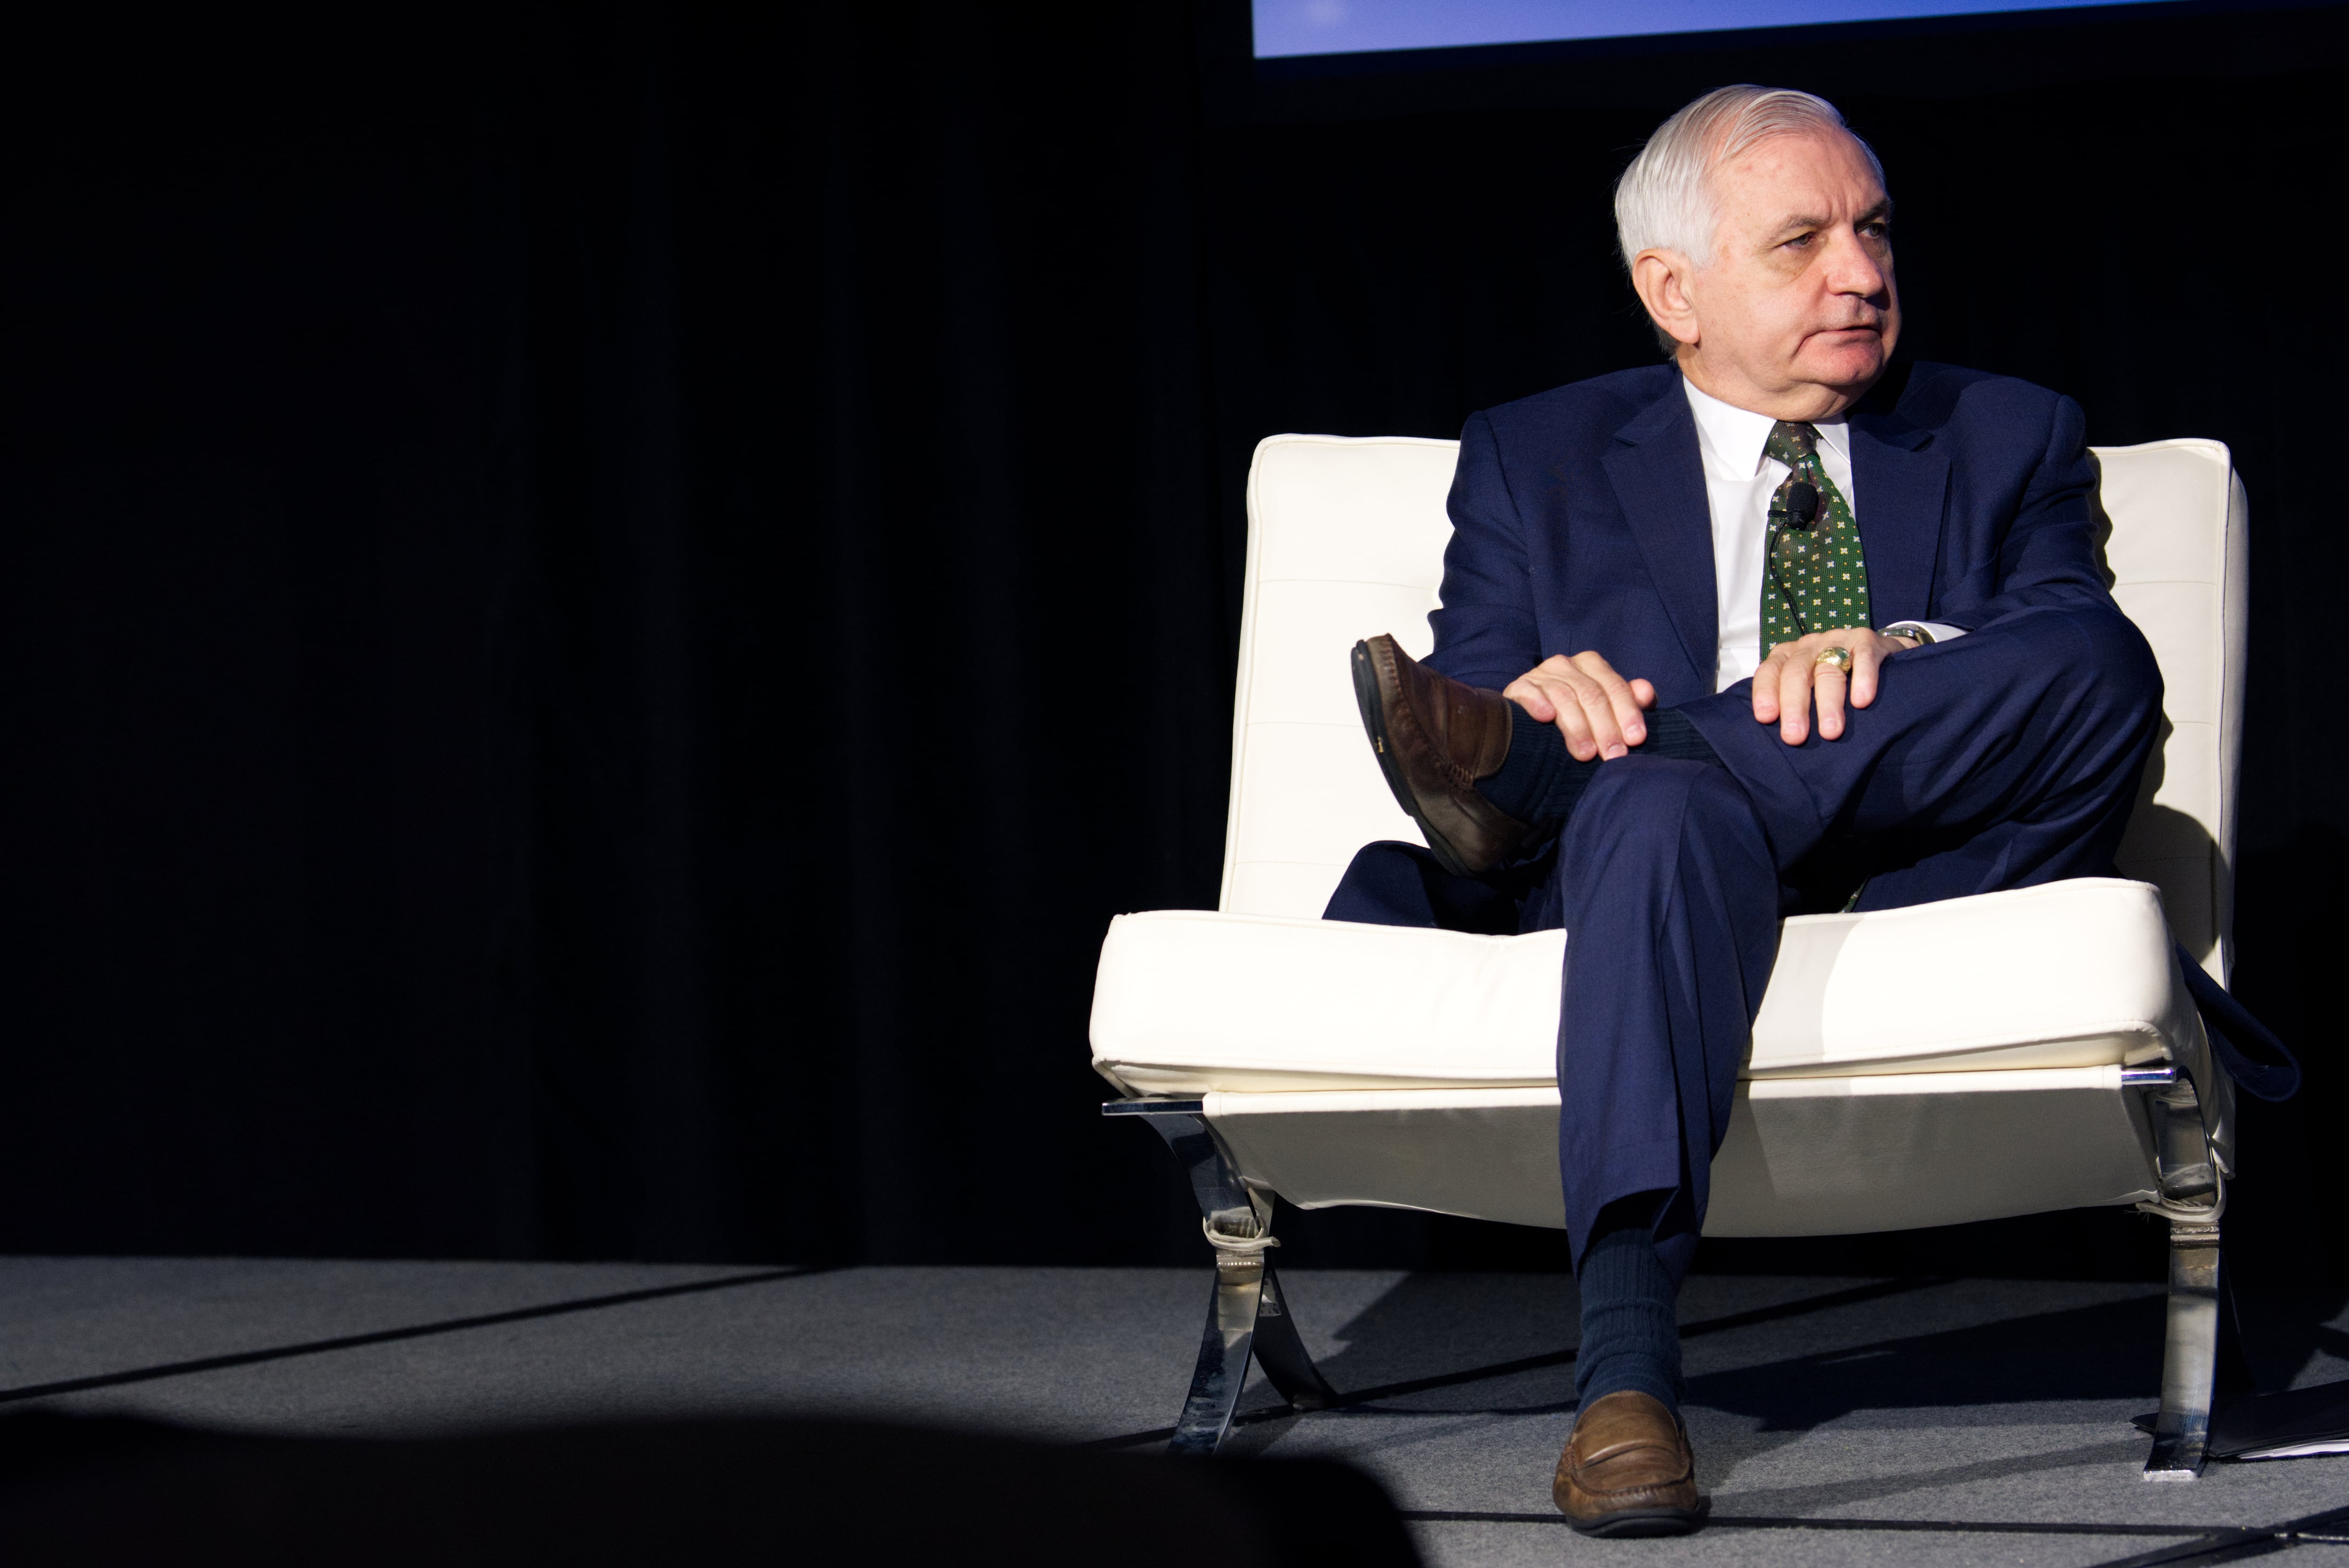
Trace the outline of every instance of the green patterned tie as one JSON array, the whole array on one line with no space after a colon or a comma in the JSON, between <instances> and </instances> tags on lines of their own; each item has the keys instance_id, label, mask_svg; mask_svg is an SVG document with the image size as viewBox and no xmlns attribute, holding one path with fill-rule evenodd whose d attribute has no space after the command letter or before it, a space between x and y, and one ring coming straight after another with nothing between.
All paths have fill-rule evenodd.
<instances>
[{"instance_id":1,"label":"green patterned tie","mask_svg":"<svg viewBox=\"0 0 2349 1568\"><path fill-rule=\"evenodd\" d=\"M1872 624L1859 530L1845 498L1828 477L1816 451L1817 431L1811 424L1780 421L1771 428L1765 454L1793 470L1772 496L1762 593L1762 656L1766 659L1772 646L1814 632ZM1787 514L1788 493L1799 482L1816 489L1819 503L1809 527L1798 525Z\"/></svg>"}]
</instances>

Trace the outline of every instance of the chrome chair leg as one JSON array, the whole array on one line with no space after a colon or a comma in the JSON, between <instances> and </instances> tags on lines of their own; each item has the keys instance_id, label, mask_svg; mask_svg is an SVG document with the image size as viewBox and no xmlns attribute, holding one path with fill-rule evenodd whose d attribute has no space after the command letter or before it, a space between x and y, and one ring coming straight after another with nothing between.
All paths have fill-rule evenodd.
<instances>
[{"instance_id":1,"label":"chrome chair leg","mask_svg":"<svg viewBox=\"0 0 2349 1568\"><path fill-rule=\"evenodd\" d=\"M1189 1393L1167 1449L1171 1454L1214 1455L1226 1437L1253 1354L1282 1397L1300 1411L1324 1408L1338 1398L1313 1365L1294 1324L1267 1252L1278 1243L1268 1232L1272 1200L1247 1188L1205 1116L1203 1101L1169 1099L1110 1102L1103 1114L1140 1116L1164 1139L1188 1175L1202 1212L1202 1230L1215 1249L1216 1275Z\"/></svg>"},{"instance_id":2,"label":"chrome chair leg","mask_svg":"<svg viewBox=\"0 0 2349 1568\"><path fill-rule=\"evenodd\" d=\"M2200 1476L2206 1459L2218 1348L2219 1315L2220 1230L2218 1224L2173 1220L2170 1239L2168 1315L2161 1402L2152 1449L2143 1472L2147 1480L2193 1480Z\"/></svg>"},{"instance_id":3,"label":"chrome chair leg","mask_svg":"<svg viewBox=\"0 0 2349 1568\"><path fill-rule=\"evenodd\" d=\"M2206 1461L2219 1347L2220 1219L2225 1206L2225 1185L2209 1150L2194 1084L2181 1076L2165 1074L2168 1082L2147 1081L2147 1109L2152 1123L2162 1191L2159 1199L2138 1207L2165 1216L2170 1223L2168 1305L2161 1401L2151 1450L2143 1473L2147 1480L2189 1481L2199 1478Z\"/></svg>"},{"instance_id":4,"label":"chrome chair leg","mask_svg":"<svg viewBox=\"0 0 2349 1568\"><path fill-rule=\"evenodd\" d=\"M1211 1457L1223 1444L1244 1387L1268 1271L1260 1254L1252 1256L1217 1251L1216 1277L1191 1385L1166 1451L1173 1454Z\"/></svg>"},{"instance_id":5,"label":"chrome chair leg","mask_svg":"<svg viewBox=\"0 0 2349 1568\"><path fill-rule=\"evenodd\" d=\"M1331 1408L1340 1398L1320 1373L1306 1349L1268 1261L1264 1267L1263 1291L1257 1319L1253 1355L1272 1385L1293 1408L1305 1413Z\"/></svg>"}]
</instances>

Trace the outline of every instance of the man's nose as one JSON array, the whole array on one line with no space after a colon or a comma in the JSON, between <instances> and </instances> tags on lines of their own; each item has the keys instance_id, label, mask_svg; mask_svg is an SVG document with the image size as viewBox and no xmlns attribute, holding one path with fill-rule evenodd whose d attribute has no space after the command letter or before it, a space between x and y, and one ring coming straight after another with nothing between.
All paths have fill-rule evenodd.
<instances>
[{"instance_id":1,"label":"man's nose","mask_svg":"<svg viewBox=\"0 0 2349 1568\"><path fill-rule=\"evenodd\" d=\"M1834 233L1827 260L1830 291L1837 294L1872 298L1886 292L1885 270L1854 230L1847 228Z\"/></svg>"}]
</instances>

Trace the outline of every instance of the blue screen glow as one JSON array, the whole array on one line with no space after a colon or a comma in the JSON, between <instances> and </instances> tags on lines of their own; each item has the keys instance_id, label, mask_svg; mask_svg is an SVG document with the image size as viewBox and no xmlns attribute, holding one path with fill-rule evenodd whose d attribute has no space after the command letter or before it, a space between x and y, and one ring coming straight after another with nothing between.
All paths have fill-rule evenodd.
<instances>
[{"instance_id":1,"label":"blue screen glow","mask_svg":"<svg viewBox=\"0 0 2349 1568\"><path fill-rule=\"evenodd\" d=\"M2042 11L2122 4L2128 0L2081 0L2037 5L2013 0L1253 0L1254 53L1258 58L1329 54L1585 39L2021 11Z\"/></svg>"}]
</instances>

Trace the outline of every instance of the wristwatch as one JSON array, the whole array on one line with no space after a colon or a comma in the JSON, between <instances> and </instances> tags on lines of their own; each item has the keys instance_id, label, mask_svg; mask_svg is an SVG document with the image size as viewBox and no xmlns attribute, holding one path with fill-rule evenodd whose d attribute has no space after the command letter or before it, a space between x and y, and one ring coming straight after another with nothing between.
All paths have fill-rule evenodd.
<instances>
[{"instance_id":1,"label":"wristwatch","mask_svg":"<svg viewBox=\"0 0 2349 1568\"><path fill-rule=\"evenodd\" d=\"M1879 634L1889 636L1902 636L1913 639L1921 645L1931 645L1936 640L1928 629L1915 622L1898 622L1879 629Z\"/></svg>"}]
</instances>

